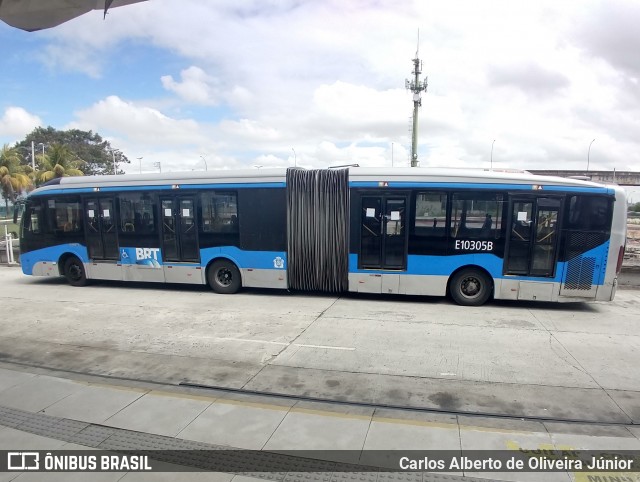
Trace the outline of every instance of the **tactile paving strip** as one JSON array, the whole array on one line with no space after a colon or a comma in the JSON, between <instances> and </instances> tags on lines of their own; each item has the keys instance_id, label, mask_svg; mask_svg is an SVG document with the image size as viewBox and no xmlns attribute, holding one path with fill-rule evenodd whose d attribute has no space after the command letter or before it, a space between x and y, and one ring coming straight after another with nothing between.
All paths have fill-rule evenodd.
<instances>
[{"instance_id":1,"label":"tactile paving strip","mask_svg":"<svg viewBox=\"0 0 640 482\"><path fill-rule=\"evenodd\" d=\"M261 451L243 451L235 448L110 427L0 406L0 425L42 436L96 449L123 452L145 451L154 460L190 468L233 473L259 479L281 482L491 482L493 479L467 477L430 473L408 472L388 472L376 467L319 460ZM218 450L214 461L207 451ZM246 471L249 466L254 470Z\"/></svg>"}]
</instances>

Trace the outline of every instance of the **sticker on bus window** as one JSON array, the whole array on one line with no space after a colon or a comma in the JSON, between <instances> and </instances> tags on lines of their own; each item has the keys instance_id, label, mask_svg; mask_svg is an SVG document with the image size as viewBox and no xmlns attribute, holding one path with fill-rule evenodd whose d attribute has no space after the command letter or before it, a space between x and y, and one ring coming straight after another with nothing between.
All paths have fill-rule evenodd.
<instances>
[{"instance_id":1,"label":"sticker on bus window","mask_svg":"<svg viewBox=\"0 0 640 482\"><path fill-rule=\"evenodd\" d=\"M182 212L182 216L185 217L191 217L190 213L190 209L186 208L183 208Z\"/></svg>"},{"instance_id":2,"label":"sticker on bus window","mask_svg":"<svg viewBox=\"0 0 640 482\"><path fill-rule=\"evenodd\" d=\"M164 213L165 217L171 217L172 215L172 210L169 208L165 208Z\"/></svg>"},{"instance_id":3,"label":"sticker on bus window","mask_svg":"<svg viewBox=\"0 0 640 482\"><path fill-rule=\"evenodd\" d=\"M526 222L527 220L527 212L518 212L517 216L517 220L519 221Z\"/></svg>"},{"instance_id":4,"label":"sticker on bus window","mask_svg":"<svg viewBox=\"0 0 640 482\"><path fill-rule=\"evenodd\" d=\"M103 217L109 218L110 216L110 210L108 209L104 209L103 212Z\"/></svg>"},{"instance_id":5,"label":"sticker on bus window","mask_svg":"<svg viewBox=\"0 0 640 482\"><path fill-rule=\"evenodd\" d=\"M375 208L367 208L366 211L366 217L375 217Z\"/></svg>"},{"instance_id":6,"label":"sticker on bus window","mask_svg":"<svg viewBox=\"0 0 640 482\"><path fill-rule=\"evenodd\" d=\"M49 199L48 202L48 206L50 209L54 209L55 207L55 200L51 199Z\"/></svg>"},{"instance_id":7,"label":"sticker on bus window","mask_svg":"<svg viewBox=\"0 0 640 482\"><path fill-rule=\"evenodd\" d=\"M400 219L400 212L398 211L391 211L390 216L390 220L395 221L399 221Z\"/></svg>"},{"instance_id":8,"label":"sticker on bus window","mask_svg":"<svg viewBox=\"0 0 640 482\"><path fill-rule=\"evenodd\" d=\"M94 210L90 210L92 209L88 210L88 215L90 218L94 218L95 217L95 213Z\"/></svg>"}]
</instances>

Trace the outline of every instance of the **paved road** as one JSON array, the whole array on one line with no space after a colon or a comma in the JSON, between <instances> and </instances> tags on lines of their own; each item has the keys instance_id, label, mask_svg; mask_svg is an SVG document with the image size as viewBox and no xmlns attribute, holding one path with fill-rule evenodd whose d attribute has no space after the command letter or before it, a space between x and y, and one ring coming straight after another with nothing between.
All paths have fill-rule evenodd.
<instances>
[{"instance_id":1,"label":"paved road","mask_svg":"<svg viewBox=\"0 0 640 482\"><path fill-rule=\"evenodd\" d=\"M371 403L521 416L640 423L640 291L620 290L614 303L566 304L495 302L480 308L462 308L440 298L311 295L252 289L232 296L216 295L204 287L100 282L84 288L71 288L61 279L25 277L18 268L0 268L0 300L3 315L0 324L0 360L78 372L171 383L189 383Z\"/></svg>"}]
</instances>

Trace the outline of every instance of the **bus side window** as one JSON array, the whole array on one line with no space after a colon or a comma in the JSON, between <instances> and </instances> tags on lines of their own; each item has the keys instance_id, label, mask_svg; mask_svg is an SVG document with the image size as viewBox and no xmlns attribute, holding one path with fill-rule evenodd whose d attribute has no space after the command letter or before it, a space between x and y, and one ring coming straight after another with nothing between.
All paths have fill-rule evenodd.
<instances>
[{"instance_id":1,"label":"bus side window","mask_svg":"<svg viewBox=\"0 0 640 482\"><path fill-rule=\"evenodd\" d=\"M59 235L79 233L82 232L82 211L80 201L78 198L61 197L63 198L55 198L47 200L49 224L54 234Z\"/></svg>"},{"instance_id":2,"label":"bus side window","mask_svg":"<svg viewBox=\"0 0 640 482\"><path fill-rule=\"evenodd\" d=\"M119 211L120 225L120 229L122 233L152 234L156 232L155 213L151 198L148 193L128 193L119 195L120 213Z\"/></svg>"},{"instance_id":3,"label":"bus side window","mask_svg":"<svg viewBox=\"0 0 640 482\"><path fill-rule=\"evenodd\" d=\"M435 192L418 192L416 196L414 214L415 215L414 234L420 236L445 237L446 232L447 193Z\"/></svg>"},{"instance_id":4,"label":"bus side window","mask_svg":"<svg viewBox=\"0 0 640 482\"><path fill-rule=\"evenodd\" d=\"M25 212L24 217L23 232L26 234L41 234L42 216L42 206L39 200L33 200L35 201L30 201Z\"/></svg>"},{"instance_id":5,"label":"bus side window","mask_svg":"<svg viewBox=\"0 0 640 482\"><path fill-rule=\"evenodd\" d=\"M569 197L569 229L589 231L608 231L610 227L612 204L612 200L599 196L577 195Z\"/></svg>"},{"instance_id":6,"label":"bus side window","mask_svg":"<svg viewBox=\"0 0 640 482\"><path fill-rule=\"evenodd\" d=\"M202 231L206 233L238 233L238 224L237 197L236 193L224 192L206 192L201 194L202 218Z\"/></svg>"},{"instance_id":7,"label":"bus side window","mask_svg":"<svg viewBox=\"0 0 640 482\"><path fill-rule=\"evenodd\" d=\"M502 194L488 193L454 193L452 198L451 221L451 237L456 238L485 239L497 239L501 236L503 209L504 202Z\"/></svg>"}]
</instances>

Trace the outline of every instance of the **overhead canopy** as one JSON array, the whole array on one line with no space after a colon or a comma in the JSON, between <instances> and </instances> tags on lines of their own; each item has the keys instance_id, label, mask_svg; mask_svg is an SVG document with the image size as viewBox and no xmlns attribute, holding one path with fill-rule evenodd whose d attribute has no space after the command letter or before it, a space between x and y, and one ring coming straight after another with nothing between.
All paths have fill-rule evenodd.
<instances>
[{"instance_id":1,"label":"overhead canopy","mask_svg":"<svg viewBox=\"0 0 640 482\"><path fill-rule=\"evenodd\" d=\"M0 19L13 27L28 31L35 31L56 26L93 10L103 10L105 15L110 8L141 2L146 0L0 0Z\"/></svg>"}]
</instances>

